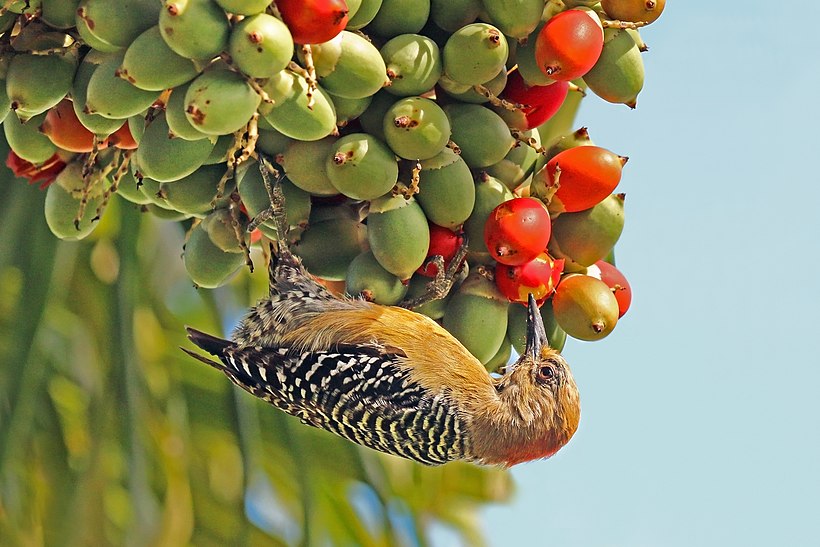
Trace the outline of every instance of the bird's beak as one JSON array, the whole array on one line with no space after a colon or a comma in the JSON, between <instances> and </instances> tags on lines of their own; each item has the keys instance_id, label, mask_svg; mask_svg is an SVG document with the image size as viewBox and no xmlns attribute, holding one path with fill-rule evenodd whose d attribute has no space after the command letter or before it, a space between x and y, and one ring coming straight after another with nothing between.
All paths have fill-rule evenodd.
<instances>
[{"instance_id":1,"label":"bird's beak","mask_svg":"<svg viewBox=\"0 0 820 547\"><path fill-rule=\"evenodd\" d=\"M535 299L530 292L528 300L527 334L525 350L525 354L536 360L540 358L541 351L542 347L547 346L548 342L542 318Z\"/></svg>"}]
</instances>

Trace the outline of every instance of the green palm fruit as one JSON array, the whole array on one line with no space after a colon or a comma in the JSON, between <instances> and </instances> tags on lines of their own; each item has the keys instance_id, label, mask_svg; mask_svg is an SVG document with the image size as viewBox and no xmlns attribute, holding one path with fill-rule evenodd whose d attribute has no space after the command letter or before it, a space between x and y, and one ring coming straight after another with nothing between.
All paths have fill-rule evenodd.
<instances>
[{"instance_id":1,"label":"green palm fruit","mask_svg":"<svg viewBox=\"0 0 820 547\"><path fill-rule=\"evenodd\" d=\"M48 55L18 54L13 56L9 63L5 78L6 90L12 109L18 111L20 119L30 117L43 112L60 102L70 90L77 66L77 60L73 53Z\"/></svg>"},{"instance_id":2,"label":"green palm fruit","mask_svg":"<svg viewBox=\"0 0 820 547\"><path fill-rule=\"evenodd\" d=\"M491 110L480 105L455 103L445 106L445 111L450 121L452 132L451 138L460 147L462 157L471 168L479 168L492 165L502 160L514 145L515 141L503 119Z\"/></svg>"},{"instance_id":3,"label":"green palm fruit","mask_svg":"<svg viewBox=\"0 0 820 547\"><path fill-rule=\"evenodd\" d=\"M446 147L440 154L429 160L421 162L422 169L419 175L419 193L415 196L429 221L440 226L454 230L465 222L472 212L475 204L475 186L472 174L469 168L461 157L450 149Z\"/></svg>"},{"instance_id":4,"label":"green palm fruit","mask_svg":"<svg viewBox=\"0 0 820 547\"><path fill-rule=\"evenodd\" d=\"M159 27L153 26L137 37L126 50L118 75L139 89L157 91L176 87L193 79L199 72L196 66L190 59L180 56L168 47L161 37Z\"/></svg>"},{"instance_id":5,"label":"green palm fruit","mask_svg":"<svg viewBox=\"0 0 820 547\"><path fill-rule=\"evenodd\" d=\"M232 29L229 41L229 53L234 64L247 75L256 78L269 78L287 66L292 57L294 48L290 31L282 21L270 15L262 13L245 18Z\"/></svg>"},{"instance_id":6,"label":"green palm fruit","mask_svg":"<svg viewBox=\"0 0 820 547\"><path fill-rule=\"evenodd\" d=\"M193 127L203 133L210 135L228 135L245 126L256 111L261 101L260 96L241 74L225 69L215 69L207 71L195 79L187 89L184 100L186 117Z\"/></svg>"},{"instance_id":7,"label":"green palm fruit","mask_svg":"<svg viewBox=\"0 0 820 547\"><path fill-rule=\"evenodd\" d=\"M271 77L263 88L274 102L270 105L263 103L259 108L260 113L278 131L291 138L307 141L318 140L336 132L336 118L334 106L328 94L319 85L313 94L313 106L308 105L308 83L303 76L286 69Z\"/></svg>"},{"instance_id":8,"label":"green palm fruit","mask_svg":"<svg viewBox=\"0 0 820 547\"><path fill-rule=\"evenodd\" d=\"M394 155L387 146L377 139L367 133L353 133L336 140L325 160L325 169L330 182L340 193L357 200L367 200L374 199L389 192L398 180L398 165Z\"/></svg>"},{"instance_id":9,"label":"green palm fruit","mask_svg":"<svg viewBox=\"0 0 820 547\"><path fill-rule=\"evenodd\" d=\"M544 0L483 0L483 6L493 25L497 27L506 35L519 40L526 38L540 24L544 5Z\"/></svg>"},{"instance_id":10,"label":"green palm fruit","mask_svg":"<svg viewBox=\"0 0 820 547\"><path fill-rule=\"evenodd\" d=\"M192 141L168 137L169 129L164 113L157 116L145 129L140 144L135 155L136 164L142 176L150 178L160 182L169 182L178 180L196 171L206 160L214 148L214 143L207 139Z\"/></svg>"},{"instance_id":11,"label":"green palm fruit","mask_svg":"<svg viewBox=\"0 0 820 547\"><path fill-rule=\"evenodd\" d=\"M483 364L488 363L498 352L505 339L507 327L507 315L508 301L497 289L494 282L483 276L478 272L472 272L448 301L441 324L456 338Z\"/></svg>"},{"instance_id":12,"label":"green palm fruit","mask_svg":"<svg viewBox=\"0 0 820 547\"><path fill-rule=\"evenodd\" d=\"M631 108L635 108L638 95L642 89L644 82L644 67L640 49L630 33L625 30L617 29L606 29L604 33L605 39L602 52L596 64L585 74L583 79L594 93L608 102L625 104Z\"/></svg>"},{"instance_id":13,"label":"green palm fruit","mask_svg":"<svg viewBox=\"0 0 820 547\"><path fill-rule=\"evenodd\" d=\"M499 29L486 23L474 23L465 26L453 33L446 42L442 52L444 72L452 79L460 83L468 85L480 84L494 78L503 68L508 58L508 45L506 39Z\"/></svg>"},{"instance_id":14,"label":"green palm fruit","mask_svg":"<svg viewBox=\"0 0 820 547\"><path fill-rule=\"evenodd\" d=\"M226 283L243 266L245 261L243 253L239 252L228 252L224 251L214 244L211 238L201 223L193 228L190 232L188 240L185 245L183 254L184 264L189 276L198 287L207 288L215 288Z\"/></svg>"},{"instance_id":15,"label":"green palm fruit","mask_svg":"<svg viewBox=\"0 0 820 547\"><path fill-rule=\"evenodd\" d=\"M376 259L372 252L368 250L353 258L347 271L345 288L347 293L354 296L361 295L370 301L383 305L394 305L399 303L407 293L408 287L398 277L384 269Z\"/></svg>"},{"instance_id":16,"label":"green palm fruit","mask_svg":"<svg viewBox=\"0 0 820 547\"><path fill-rule=\"evenodd\" d=\"M401 34L416 33L423 28L430 14L430 0L383 0L380 9L368 26L368 30L381 38L388 39Z\"/></svg>"},{"instance_id":17,"label":"green palm fruit","mask_svg":"<svg viewBox=\"0 0 820 547\"><path fill-rule=\"evenodd\" d=\"M332 155L332 150L337 140L335 137L327 137L317 141L290 141L283 152L281 163L289 179L298 187L314 195L324 196L335 195L339 193L330 180L325 167L326 159Z\"/></svg>"},{"instance_id":18,"label":"green palm fruit","mask_svg":"<svg viewBox=\"0 0 820 547\"><path fill-rule=\"evenodd\" d=\"M146 110L160 95L160 91L149 91L140 89L117 75L124 57L124 53L111 55L95 69L88 82L85 107L84 112L94 114L98 114L106 118L122 120Z\"/></svg>"},{"instance_id":19,"label":"green palm fruit","mask_svg":"<svg viewBox=\"0 0 820 547\"><path fill-rule=\"evenodd\" d=\"M438 45L428 37L415 34L403 34L393 38L382 46L380 53L385 62L387 73L390 83L385 89L390 94L404 97L422 94L431 89L442 75L443 69L440 51Z\"/></svg>"},{"instance_id":20,"label":"green palm fruit","mask_svg":"<svg viewBox=\"0 0 820 547\"><path fill-rule=\"evenodd\" d=\"M406 199L400 196L386 196L372 201L367 219L368 227L368 241L375 257L384 268L403 280L408 279L422 264L426 258L429 247L430 238L427 220L421 208L414 198Z\"/></svg>"},{"instance_id":21,"label":"green palm fruit","mask_svg":"<svg viewBox=\"0 0 820 547\"><path fill-rule=\"evenodd\" d=\"M13 115L7 117L3 124L3 128L6 140L13 151L21 158L35 164L44 162L57 152L57 148L46 135L40 132L39 128L45 118L45 112L24 122Z\"/></svg>"},{"instance_id":22,"label":"green palm fruit","mask_svg":"<svg viewBox=\"0 0 820 547\"><path fill-rule=\"evenodd\" d=\"M355 99L371 96L389 83L385 64L378 49L369 41L358 34L348 31L343 31L328 42L311 45L314 66L320 83L328 92L341 97Z\"/></svg>"},{"instance_id":23,"label":"green palm fruit","mask_svg":"<svg viewBox=\"0 0 820 547\"><path fill-rule=\"evenodd\" d=\"M211 59L227 48L230 31L230 27L226 14L220 6L212 0L163 0L163 5L159 15L159 25L162 36L170 48L180 55L192 59Z\"/></svg>"},{"instance_id":24,"label":"green palm fruit","mask_svg":"<svg viewBox=\"0 0 820 547\"><path fill-rule=\"evenodd\" d=\"M421 160L429 159L439 154L449 141L451 132L450 123L446 114L435 102L429 99L420 97L406 97L393 104L386 112L383 123L383 129L387 143L396 154L403 158Z\"/></svg>"},{"instance_id":25,"label":"green palm fruit","mask_svg":"<svg viewBox=\"0 0 820 547\"><path fill-rule=\"evenodd\" d=\"M44 206L45 219L51 231L56 237L66 240L78 240L87 236L95 229L98 224L94 219L102 198L102 189L100 184L94 186L87 202L84 213L77 227L74 222L81 205L82 191L84 184L82 174L82 162L75 161L66 166L47 189Z\"/></svg>"},{"instance_id":26,"label":"green palm fruit","mask_svg":"<svg viewBox=\"0 0 820 547\"><path fill-rule=\"evenodd\" d=\"M573 213L562 213L552 221L552 237L549 244L550 254L555 258L565 258L565 270L570 271L578 271L593 264L607 255L620 238L624 225L624 194L613 194L590 209Z\"/></svg>"}]
</instances>

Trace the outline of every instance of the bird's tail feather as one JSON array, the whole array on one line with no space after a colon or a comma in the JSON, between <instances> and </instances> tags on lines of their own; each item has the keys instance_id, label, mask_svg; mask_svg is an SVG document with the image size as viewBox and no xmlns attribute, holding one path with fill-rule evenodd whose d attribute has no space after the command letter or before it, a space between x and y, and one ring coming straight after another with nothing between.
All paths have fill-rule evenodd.
<instances>
[{"instance_id":1,"label":"bird's tail feather","mask_svg":"<svg viewBox=\"0 0 820 547\"><path fill-rule=\"evenodd\" d=\"M190 327L185 326L188 334L188 339L197 346L202 349L213 355L221 358L224 354L225 350L235 345L233 342L217 337L211 335ZM203 362L222 371L225 368L223 364L181 347L185 352Z\"/></svg>"}]
</instances>

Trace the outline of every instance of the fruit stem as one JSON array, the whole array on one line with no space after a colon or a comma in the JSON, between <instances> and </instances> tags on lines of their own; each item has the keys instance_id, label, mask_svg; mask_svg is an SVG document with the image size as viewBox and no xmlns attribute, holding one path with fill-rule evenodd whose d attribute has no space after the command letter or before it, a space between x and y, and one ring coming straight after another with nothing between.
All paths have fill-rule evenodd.
<instances>
[{"instance_id":1,"label":"fruit stem","mask_svg":"<svg viewBox=\"0 0 820 547\"><path fill-rule=\"evenodd\" d=\"M634 22L615 20L602 20L601 23L604 29L610 28L623 29L621 30L630 29L635 30L641 27L648 25L649 23L645 21Z\"/></svg>"},{"instance_id":2,"label":"fruit stem","mask_svg":"<svg viewBox=\"0 0 820 547\"><path fill-rule=\"evenodd\" d=\"M503 108L507 110L514 111L522 109L523 105L519 103L513 103L495 96L488 88L481 84L477 84L473 86L473 90L487 99L494 106Z\"/></svg>"}]
</instances>

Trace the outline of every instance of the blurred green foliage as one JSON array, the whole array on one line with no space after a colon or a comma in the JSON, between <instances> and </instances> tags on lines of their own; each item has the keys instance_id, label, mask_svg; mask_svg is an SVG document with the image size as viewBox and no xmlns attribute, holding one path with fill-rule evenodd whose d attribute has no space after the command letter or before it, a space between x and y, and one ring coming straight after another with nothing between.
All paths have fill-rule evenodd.
<instances>
[{"instance_id":1,"label":"blurred green foliage","mask_svg":"<svg viewBox=\"0 0 820 547\"><path fill-rule=\"evenodd\" d=\"M186 276L180 257L185 234L181 224L157 219L115 196L96 230L83 242L61 242L51 234L43 218L44 192L13 176L4 166L0 171L0 545L172 545L430 545L430 529L444 524L470 545L483 544L476 510L484 503L508 500L512 485L507 471L461 464L430 468L366 449L304 425L234 387L225 377L185 355L177 346L192 347L183 335L185 323L213 333L226 332L247 306L266 290L265 267L241 274L228 286L214 291L196 290Z\"/></svg>"}]
</instances>

